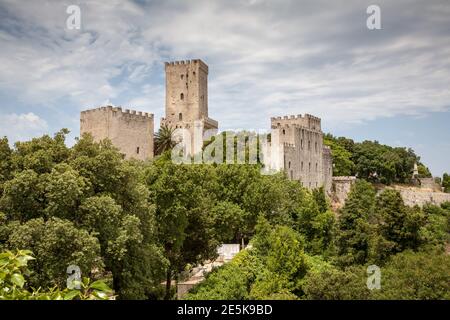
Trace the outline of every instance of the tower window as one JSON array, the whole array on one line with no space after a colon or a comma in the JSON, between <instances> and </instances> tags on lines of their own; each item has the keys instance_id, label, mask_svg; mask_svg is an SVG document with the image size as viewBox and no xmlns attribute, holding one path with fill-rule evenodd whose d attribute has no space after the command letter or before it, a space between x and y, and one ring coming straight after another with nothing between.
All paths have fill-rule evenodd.
<instances>
[{"instance_id":1,"label":"tower window","mask_svg":"<svg viewBox=\"0 0 450 320\"><path fill-rule=\"evenodd\" d=\"M316 169L316 173L318 170L318 163L315 164Z\"/></svg>"},{"instance_id":2,"label":"tower window","mask_svg":"<svg viewBox=\"0 0 450 320\"><path fill-rule=\"evenodd\" d=\"M288 166L290 169L291 166L291 162L289 161Z\"/></svg>"},{"instance_id":3,"label":"tower window","mask_svg":"<svg viewBox=\"0 0 450 320\"><path fill-rule=\"evenodd\" d=\"M317 146L317 142L315 142L315 149L316 153L318 150Z\"/></svg>"},{"instance_id":4,"label":"tower window","mask_svg":"<svg viewBox=\"0 0 450 320\"><path fill-rule=\"evenodd\" d=\"M301 149L303 149L303 140L301 140Z\"/></svg>"},{"instance_id":5,"label":"tower window","mask_svg":"<svg viewBox=\"0 0 450 320\"><path fill-rule=\"evenodd\" d=\"M137 147L136 149L136 153L139 154L140 152L140 147Z\"/></svg>"},{"instance_id":6,"label":"tower window","mask_svg":"<svg viewBox=\"0 0 450 320\"><path fill-rule=\"evenodd\" d=\"M303 160L301 163L301 171L303 171Z\"/></svg>"},{"instance_id":7,"label":"tower window","mask_svg":"<svg viewBox=\"0 0 450 320\"><path fill-rule=\"evenodd\" d=\"M312 142L308 141L308 150L311 150L311 143Z\"/></svg>"},{"instance_id":8,"label":"tower window","mask_svg":"<svg viewBox=\"0 0 450 320\"><path fill-rule=\"evenodd\" d=\"M196 74L196 72L194 70L193 73L194 77Z\"/></svg>"},{"instance_id":9,"label":"tower window","mask_svg":"<svg viewBox=\"0 0 450 320\"><path fill-rule=\"evenodd\" d=\"M184 95L182 92L180 95L180 99L183 100L184 100Z\"/></svg>"},{"instance_id":10,"label":"tower window","mask_svg":"<svg viewBox=\"0 0 450 320\"><path fill-rule=\"evenodd\" d=\"M309 161L309 172L311 172L311 163Z\"/></svg>"},{"instance_id":11,"label":"tower window","mask_svg":"<svg viewBox=\"0 0 450 320\"><path fill-rule=\"evenodd\" d=\"M179 119L181 122L182 118L182 113L179 113Z\"/></svg>"},{"instance_id":12,"label":"tower window","mask_svg":"<svg viewBox=\"0 0 450 320\"><path fill-rule=\"evenodd\" d=\"M184 79L184 74L181 74L181 79Z\"/></svg>"}]
</instances>

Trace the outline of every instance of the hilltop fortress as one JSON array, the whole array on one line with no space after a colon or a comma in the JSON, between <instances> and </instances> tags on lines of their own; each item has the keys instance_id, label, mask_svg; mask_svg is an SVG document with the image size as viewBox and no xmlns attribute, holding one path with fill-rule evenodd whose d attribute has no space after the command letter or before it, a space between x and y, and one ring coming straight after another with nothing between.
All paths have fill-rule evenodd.
<instances>
[{"instance_id":1,"label":"hilltop fortress","mask_svg":"<svg viewBox=\"0 0 450 320\"><path fill-rule=\"evenodd\" d=\"M352 184L356 181L356 177L332 177L333 162L330 147L323 145L323 133L321 129L321 119L311 114L272 117L270 121L271 129L271 142L267 145L270 152L264 152L264 165L271 171L284 171L289 179L298 181L305 187L311 189L322 187L338 207L343 204ZM166 88L165 115L161 120L161 124L189 133L174 137L187 141L186 152L192 155L202 152L203 136L206 131L216 133L219 127L217 121L208 117L208 66L200 59L191 60L170 62L165 63ZM154 158L154 115L137 111L110 106L105 106L80 112L80 135L90 133L97 142L107 138L121 151L126 159L132 158L145 160ZM426 189L411 188L399 190L408 205L421 205L428 202L437 204L450 200L450 195Z\"/></svg>"},{"instance_id":2,"label":"hilltop fortress","mask_svg":"<svg viewBox=\"0 0 450 320\"><path fill-rule=\"evenodd\" d=\"M323 145L323 134L321 130L321 120L311 115L306 114L293 116L275 117L271 119L272 155L266 165L276 171L284 170L290 179L300 181L302 185L310 189L324 186L327 191L331 192L332 172L332 161L330 149ZM202 61L197 59L184 61L166 62L165 67L166 85L165 116L161 120L161 124L177 129L187 129L190 134L190 154L200 153L204 140L194 141L195 132L199 132L202 137L205 130L218 130L218 122L210 118L208 114L208 66ZM82 111L80 118L80 135L90 133L96 142L108 138L123 154L126 159L134 158L141 160L151 159L154 155L154 115L113 106L103 106L103 107Z\"/></svg>"}]
</instances>

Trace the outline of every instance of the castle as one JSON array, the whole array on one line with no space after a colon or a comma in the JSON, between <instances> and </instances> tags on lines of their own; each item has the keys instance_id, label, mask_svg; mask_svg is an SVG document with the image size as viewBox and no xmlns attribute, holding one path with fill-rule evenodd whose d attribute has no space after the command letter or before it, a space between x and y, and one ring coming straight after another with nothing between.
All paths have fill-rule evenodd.
<instances>
[{"instance_id":1,"label":"castle","mask_svg":"<svg viewBox=\"0 0 450 320\"><path fill-rule=\"evenodd\" d=\"M332 179L332 159L329 147L323 145L323 133L321 129L321 120L311 115L306 114L294 116L275 117L271 119L271 155L265 163L270 168L277 171L284 170L289 179L301 181L302 185L310 189L317 188L323 186L328 193L331 191ZM205 130L218 130L218 122L208 117L208 66L202 61L197 59L184 61L165 62L166 88L165 117L161 119L161 124L177 129L187 129L190 134L190 154L195 154L200 151L203 145L203 140L193 141L196 132L202 136ZM110 106L106 106L81 112L80 121L80 135L90 133L96 142L108 138L123 153L126 159L134 158L144 160L153 158L154 134L154 115Z\"/></svg>"}]
</instances>

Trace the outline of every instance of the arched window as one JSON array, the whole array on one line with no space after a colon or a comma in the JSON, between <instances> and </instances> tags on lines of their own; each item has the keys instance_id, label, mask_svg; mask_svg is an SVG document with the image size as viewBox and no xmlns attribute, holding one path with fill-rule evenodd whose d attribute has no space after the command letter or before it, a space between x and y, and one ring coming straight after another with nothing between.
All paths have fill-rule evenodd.
<instances>
[{"instance_id":1,"label":"arched window","mask_svg":"<svg viewBox=\"0 0 450 320\"><path fill-rule=\"evenodd\" d=\"M183 100L184 100L184 95L182 92L180 95L180 99Z\"/></svg>"},{"instance_id":2,"label":"arched window","mask_svg":"<svg viewBox=\"0 0 450 320\"><path fill-rule=\"evenodd\" d=\"M285 133L285 129L282 130L283 136Z\"/></svg>"},{"instance_id":3,"label":"arched window","mask_svg":"<svg viewBox=\"0 0 450 320\"><path fill-rule=\"evenodd\" d=\"M316 153L318 150L317 146L317 142L315 142L315 149Z\"/></svg>"},{"instance_id":4,"label":"arched window","mask_svg":"<svg viewBox=\"0 0 450 320\"><path fill-rule=\"evenodd\" d=\"M309 172L311 172L311 163L309 161Z\"/></svg>"},{"instance_id":5,"label":"arched window","mask_svg":"<svg viewBox=\"0 0 450 320\"><path fill-rule=\"evenodd\" d=\"M184 79L184 74L181 74L181 79Z\"/></svg>"},{"instance_id":6,"label":"arched window","mask_svg":"<svg viewBox=\"0 0 450 320\"><path fill-rule=\"evenodd\" d=\"M290 169L291 166L291 162L289 161L288 166Z\"/></svg>"},{"instance_id":7,"label":"arched window","mask_svg":"<svg viewBox=\"0 0 450 320\"><path fill-rule=\"evenodd\" d=\"M182 113L179 113L179 121L183 120L182 119Z\"/></svg>"},{"instance_id":8,"label":"arched window","mask_svg":"<svg viewBox=\"0 0 450 320\"><path fill-rule=\"evenodd\" d=\"M303 160L301 163L301 171L303 171L303 166L304 168L303 164Z\"/></svg>"},{"instance_id":9,"label":"arched window","mask_svg":"<svg viewBox=\"0 0 450 320\"><path fill-rule=\"evenodd\" d=\"M136 152L138 155L140 152L140 147L137 147Z\"/></svg>"},{"instance_id":10,"label":"arched window","mask_svg":"<svg viewBox=\"0 0 450 320\"><path fill-rule=\"evenodd\" d=\"M315 168L316 173L318 170L318 163L316 163L315 166L316 170Z\"/></svg>"}]
</instances>

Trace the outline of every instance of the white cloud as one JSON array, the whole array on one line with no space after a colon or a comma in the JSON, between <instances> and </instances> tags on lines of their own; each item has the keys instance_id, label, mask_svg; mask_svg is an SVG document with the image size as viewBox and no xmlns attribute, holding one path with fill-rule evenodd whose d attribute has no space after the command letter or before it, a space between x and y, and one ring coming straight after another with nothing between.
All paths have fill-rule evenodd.
<instances>
[{"instance_id":1,"label":"white cloud","mask_svg":"<svg viewBox=\"0 0 450 320\"><path fill-rule=\"evenodd\" d=\"M308 112L323 117L328 127L347 125L377 118L409 114L420 114L449 109L450 90L444 79L450 79L450 41L444 1L379 1L382 11L383 31L369 31L365 28L366 8L371 1L346 1L346 5L328 1L190 1L158 1L140 5L133 1L81 1L82 31L65 30L65 3L58 1L36 1L24 3L11 0L3 0L8 19L0 21L1 63L0 89L15 91L24 104L31 103L56 109L63 99L75 107L71 118L81 109L96 106L107 100L119 104L129 104L160 115L164 109L163 69L154 67L168 59L203 58L210 66L210 114L223 128L245 127L267 128L270 116Z\"/></svg>"},{"instance_id":2,"label":"white cloud","mask_svg":"<svg viewBox=\"0 0 450 320\"><path fill-rule=\"evenodd\" d=\"M13 114L6 114L0 115L0 136L7 136L10 142L13 143L17 141L22 141L30 139L33 137L41 135L47 133L48 127L46 121L42 119L34 113L30 112L29 113L19 114L11 113Z\"/></svg>"}]
</instances>

